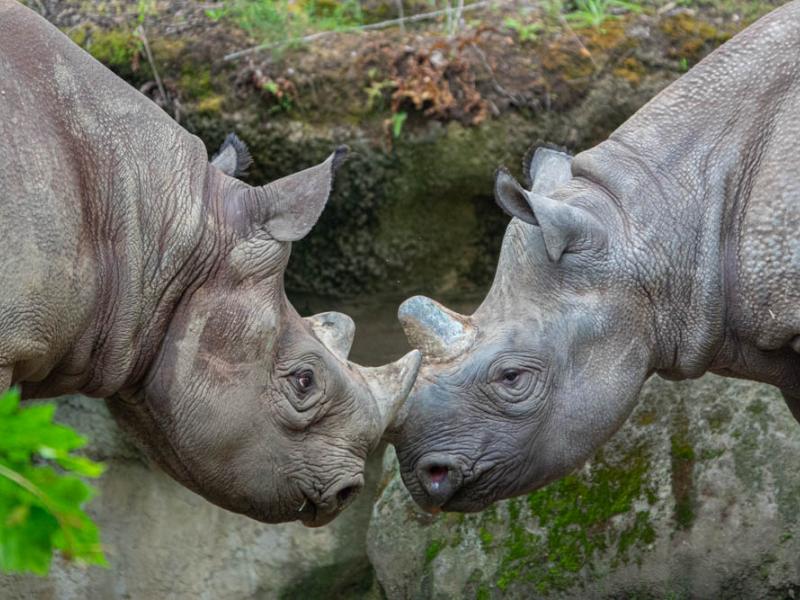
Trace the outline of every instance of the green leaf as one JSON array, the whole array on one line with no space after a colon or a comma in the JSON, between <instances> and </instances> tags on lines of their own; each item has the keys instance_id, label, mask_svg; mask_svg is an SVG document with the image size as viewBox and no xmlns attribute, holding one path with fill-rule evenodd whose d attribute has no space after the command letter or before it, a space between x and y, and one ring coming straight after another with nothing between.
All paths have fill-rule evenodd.
<instances>
[{"instance_id":1,"label":"green leaf","mask_svg":"<svg viewBox=\"0 0 800 600\"><path fill-rule=\"evenodd\" d=\"M398 112L393 114L391 119L392 129L392 133L394 138L399 138L401 134L403 126L408 116L406 112Z\"/></svg>"},{"instance_id":2,"label":"green leaf","mask_svg":"<svg viewBox=\"0 0 800 600\"><path fill-rule=\"evenodd\" d=\"M94 489L75 476L99 477L105 469L103 465L72 453L86 444L86 439L70 428L52 422L56 407L52 404L40 404L21 408L19 390L10 390L0 395L0 572L29 572L41 575L47 574L55 549L68 558L91 564L107 566L97 526L84 511L84 505L94 496Z\"/></svg>"}]
</instances>

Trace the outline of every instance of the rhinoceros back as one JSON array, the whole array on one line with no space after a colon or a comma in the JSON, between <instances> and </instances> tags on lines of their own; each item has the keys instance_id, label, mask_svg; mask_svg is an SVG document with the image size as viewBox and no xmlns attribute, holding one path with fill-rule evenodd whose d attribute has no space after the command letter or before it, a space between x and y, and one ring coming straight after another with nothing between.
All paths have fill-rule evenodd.
<instances>
[{"instance_id":1,"label":"rhinoceros back","mask_svg":"<svg viewBox=\"0 0 800 600\"><path fill-rule=\"evenodd\" d=\"M163 233L160 223L180 211L192 213L190 204L199 205L207 157L201 141L184 131L161 110L87 54L41 17L13 0L0 0L0 138L5 152L0 163L0 365L15 365L15 380L39 381L74 348L75 341L98 319L99 300L103 295L118 294L114 301L119 319L147 309L147 288L142 282L147 263L164 257L148 257L147 240ZM103 281L101 265L119 265L121 273ZM173 208L159 208L157 195L167 195ZM101 289L113 278L115 289ZM81 356L71 362L79 363L87 357Z\"/></svg>"}]
</instances>

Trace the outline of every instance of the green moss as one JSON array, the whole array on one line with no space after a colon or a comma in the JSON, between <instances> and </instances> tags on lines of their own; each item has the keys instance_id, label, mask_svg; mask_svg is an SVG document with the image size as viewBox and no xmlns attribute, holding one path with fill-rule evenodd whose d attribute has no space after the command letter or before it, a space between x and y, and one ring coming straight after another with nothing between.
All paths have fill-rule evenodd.
<instances>
[{"instance_id":1,"label":"green moss","mask_svg":"<svg viewBox=\"0 0 800 600\"><path fill-rule=\"evenodd\" d=\"M96 59L112 69L126 73L130 71L134 57L138 52L140 42L133 32L127 29L114 29L108 30L94 29L88 36L84 34L85 49Z\"/></svg>"},{"instance_id":2,"label":"green moss","mask_svg":"<svg viewBox=\"0 0 800 600\"><path fill-rule=\"evenodd\" d=\"M83 48L85 44L87 36L87 27L77 27L65 32L72 41Z\"/></svg>"},{"instance_id":3,"label":"green moss","mask_svg":"<svg viewBox=\"0 0 800 600\"><path fill-rule=\"evenodd\" d=\"M655 410L642 410L636 414L635 421L638 425L645 426L651 425L656 422L658 415Z\"/></svg>"},{"instance_id":4,"label":"green moss","mask_svg":"<svg viewBox=\"0 0 800 600\"><path fill-rule=\"evenodd\" d=\"M179 86L182 92L191 99L198 100L209 96L215 92L212 83L211 70L207 67L199 67L192 65L186 65L183 69L179 81Z\"/></svg>"},{"instance_id":5,"label":"green moss","mask_svg":"<svg viewBox=\"0 0 800 600\"><path fill-rule=\"evenodd\" d=\"M762 399L756 399L747 406L748 412L754 415L761 415L765 413L767 409L767 405Z\"/></svg>"},{"instance_id":6,"label":"green moss","mask_svg":"<svg viewBox=\"0 0 800 600\"><path fill-rule=\"evenodd\" d=\"M488 531L485 527L482 527L479 532L479 537L481 541L482 547L486 550L490 550L491 546L493 539L494 539L492 533Z\"/></svg>"},{"instance_id":7,"label":"green moss","mask_svg":"<svg viewBox=\"0 0 800 600\"><path fill-rule=\"evenodd\" d=\"M425 556L425 564L428 565L433 562L441 551L445 546L444 542L440 540L432 540L426 549Z\"/></svg>"},{"instance_id":8,"label":"green moss","mask_svg":"<svg viewBox=\"0 0 800 600\"><path fill-rule=\"evenodd\" d=\"M500 543L503 553L496 581L498 588L505 590L516 581L529 582L540 593L566 589L575 584L576 576L585 569L592 570L596 553L615 549L618 564L627 562L633 549L644 549L656 539L648 510L634 511L634 502L646 501L651 504L656 501L655 486L649 479L649 458L643 445L628 451L620 461L612 464L599 455L593 468L586 474L568 476L528 496L524 504L518 500L509 500L507 533ZM537 528L532 528L527 518L538 520ZM628 516L618 522L621 514Z\"/></svg>"},{"instance_id":9,"label":"green moss","mask_svg":"<svg viewBox=\"0 0 800 600\"><path fill-rule=\"evenodd\" d=\"M633 526L621 533L620 536L617 549L620 556L627 557L629 550L633 549L637 544L649 545L655 542L656 538L656 532L651 523L649 511L637 511ZM637 563L641 564L641 552L636 557Z\"/></svg>"},{"instance_id":10,"label":"green moss","mask_svg":"<svg viewBox=\"0 0 800 600\"><path fill-rule=\"evenodd\" d=\"M689 422L685 407L681 403L677 410L670 439L671 445L671 479L673 496L675 501L674 510L674 518L677 528L683 530L690 529L693 524L695 515L696 491L694 485L694 465L696 461L695 452L689 437Z\"/></svg>"},{"instance_id":11,"label":"green moss","mask_svg":"<svg viewBox=\"0 0 800 600\"><path fill-rule=\"evenodd\" d=\"M668 51L669 55L675 58L684 58L691 62L696 62L712 49L726 41L730 38L730 33L718 30L715 26L701 19L698 19L687 13L681 13L665 18L660 24L660 29L667 37L671 45Z\"/></svg>"},{"instance_id":12,"label":"green moss","mask_svg":"<svg viewBox=\"0 0 800 600\"><path fill-rule=\"evenodd\" d=\"M711 410L707 418L708 425L712 432L717 433L721 432L725 426L732 420L732 413L728 406L720 405L716 405Z\"/></svg>"},{"instance_id":13,"label":"green moss","mask_svg":"<svg viewBox=\"0 0 800 600\"><path fill-rule=\"evenodd\" d=\"M647 74L644 66L639 60L634 57L629 57L623 60L622 64L615 68L613 72L615 76L623 78L633 85L638 85L641 81L642 77Z\"/></svg>"},{"instance_id":14,"label":"green moss","mask_svg":"<svg viewBox=\"0 0 800 600\"><path fill-rule=\"evenodd\" d=\"M479 587L475 596L476 600L490 600L491 594L489 588L485 584L479 585Z\"/></svg>"},{"instance_id":15,"label":"green moss","mask_svg":"<svg viewBox=\"0 0 800 600\"><path fill-rule=\"evenodd\" d=\"M199 112L208 113L217 113L221 112L222 107L224 100L224 96L220 95L212 95L204 98L198 102L196 108Z\"/></svg>"},{"instance_id":16,"label":"green moss","mask_svg":"<svg viewBox=\"0 0 800 600\"><path fill-rule=\"evenodd\" d=\"M699 460L712 460L720 457L725 454L725 448L703 448L700 453Z\"/></svg>"}]
</instances>

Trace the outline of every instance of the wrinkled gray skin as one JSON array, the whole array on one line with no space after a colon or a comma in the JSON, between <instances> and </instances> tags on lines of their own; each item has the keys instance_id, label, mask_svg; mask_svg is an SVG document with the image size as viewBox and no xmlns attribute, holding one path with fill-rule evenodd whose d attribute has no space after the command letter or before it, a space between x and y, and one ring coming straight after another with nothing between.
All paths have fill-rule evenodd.
<instances>
[{"instance_id":1,"label":"wrinkled gray skin","mask_svg":"<svg viewBox=\"0 0 800 600\"><path fill-rule=\"evenodd\" d=\"M231 137L211 165L202 143L33 12L11 0L0 0L0 135L3 150L0 177L0 390L17 383L26 399L78 392L106 399L117 420L136 437L150 456L178 481L220 506L270 523L300 519L311 526L325 524L350 502L362 485L365 458L408 393L419 364L418 352L384 368L362 368L346 360L355 329L350 318L333 312L302 319L287 300L282 283L292 241L305 237L325 206L342 150L321 164L263 187L251 187L232 177L248 160L244 147Z\"/></svg>"},{"instance_id":2,"label":"wrinkled gray skin","mask_svg":"<svg viewBox=\"0 0 800 600\"><path fill-rule=\"evenodd\" d=\"M765 382L781 388L796 418L800 415L800 173L800 3L794 1L768 15L724 45L647 104L600 145L573 158L541 148L527 167L534 190L525 190L505 171L498 172L495 198L515 218L507 229L493 287L473 316L458 315L423 297L408 299L398 314L412 344L423 351L423 364L402 425L394 432L403 478L417 502L430 510L476 511L494 501L531 491L577 468L616 431L631 412L644 381L655 372L669 379L697 378L707 371Z\"/></svg>"}]
</instances>

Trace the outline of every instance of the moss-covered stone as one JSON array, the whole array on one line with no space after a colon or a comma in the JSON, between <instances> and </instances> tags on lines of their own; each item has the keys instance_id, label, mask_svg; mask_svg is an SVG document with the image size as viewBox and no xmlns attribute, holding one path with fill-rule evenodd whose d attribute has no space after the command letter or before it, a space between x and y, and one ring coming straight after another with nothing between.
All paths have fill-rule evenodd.
<instances>
[{"instance_id":1,"label":"moss-covered stone","mask_svg":"<svg viewBox=\"0 0 800 600\"><path fill-rule=\"evenodd\" d=\"M592 571L596 552L614 552L614 564L628 562L632 548L642 552L654 540L655 534L646 508L635 509L636 504L650 506L656 501L654 485L648 479L649 464L646 447L633 447L619 459L609 462L602 454L597 457L591 469L566 477L527 497L527 515L516 500L509 501L509 520L507 533L498 536L502 541L502 555L496 581L498 589L505 590L514 582L526 582L540 593L571 588L576 582L575 575L581 571ZM611 521L624 516L627 524L617 523L611 527Z\"/></svg>"},{"instance_id":2,"label":"moss-covered stone","mask_svg":"<svg viewBox=\"0 0 800 600\"><path fill-rule=\"evenodd\" d=\"M800 479L792 458L800 449L800 430L774 390L755 384L708 376L697 382L671 383L656 379L647 384L640 405L619 433L581 470L529 495L498 503L485 512L458 520L451 518L405 520L404 509L416 514L398 480L391 483L377 505L370 528L370 557L389 599L464 597L469 598L607 598L781 597L782 590L800 586L796 560L800 522ZM437 552L432 560L424 560L425 551L435 539ZM420 556L413 564L406 561L408 555Z\"/></svg>"}]
</instances>

